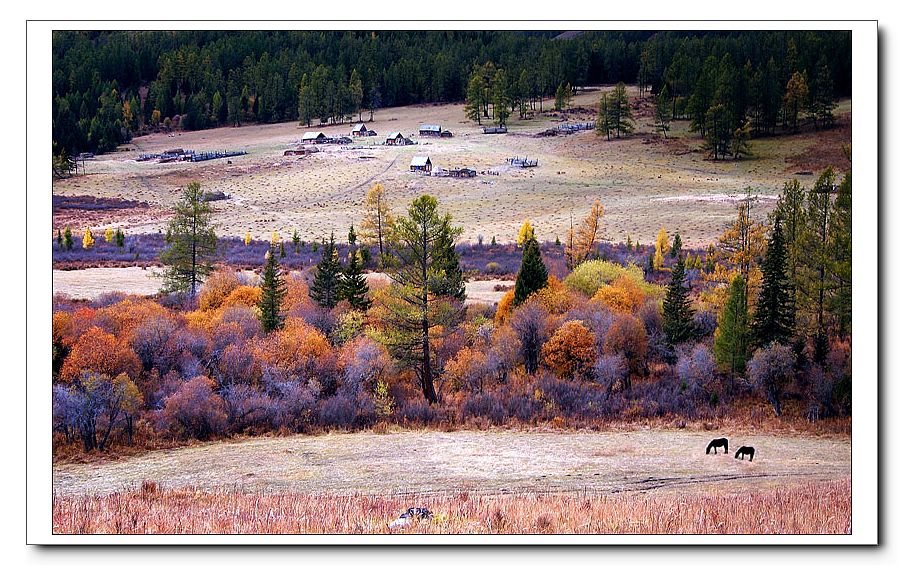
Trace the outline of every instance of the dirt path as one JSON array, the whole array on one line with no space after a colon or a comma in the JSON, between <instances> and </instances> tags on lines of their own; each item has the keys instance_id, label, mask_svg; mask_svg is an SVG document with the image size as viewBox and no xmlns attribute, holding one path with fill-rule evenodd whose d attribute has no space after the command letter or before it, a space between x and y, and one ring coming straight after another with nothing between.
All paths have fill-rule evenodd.
<instances>
[{"instance_id":1,"label":"dirt path","mask_svg":"<svg viewBox=\"0 0 904 585\"><path fill-rule=\"evenodd\" d=\"M108 493L140 485L143 480L153 480L167 487L227 488L245 491L324 493L445 493L465 490L491 493L597 491L608 493L686 490L726 493L737 486L750 487L785 485L850 478L850 440L845 438L754 436L730 436L731 448L752 444L757 450L754 462L736 460L729 454L705 455L705 446L714 435L687 431L667 431L535 433L496 430L484 432L468 431L450 433L413 431L379 435L368 432L222 442L158 452L101 464L63 464L54 467L54 490L59 494Z\"/></svg>"}]
</instances>

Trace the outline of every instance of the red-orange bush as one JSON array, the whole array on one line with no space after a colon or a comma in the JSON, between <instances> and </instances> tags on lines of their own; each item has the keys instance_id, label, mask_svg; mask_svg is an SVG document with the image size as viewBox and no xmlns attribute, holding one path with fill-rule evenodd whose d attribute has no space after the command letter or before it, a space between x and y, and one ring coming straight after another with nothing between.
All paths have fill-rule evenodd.
<instances>
[{"instance_id":1,"label":"red-orange bush","mask_svg":"<svg viewBox=\"0 0 904 585\"><path fill-rule=\"evenodd\" d=\"M225 429L227 421L227 414L225 404L221 397L213 392L214 382L208 378L199 376L183 383L173 395L166 399L163 415L164 424L174 433L181 436L202 439L206 439L219 434Z\"/></svg>"},{"instance_id":2,"label":"red-orange bush","mask_svg":"<svg viewBox=\"0 0 904 585\"><path fill-rule=\"evenodd\" d=\"M91 371L102 374L106 374L113 378L124 373L132 379L136 378L141 369L140 361L130 346L120 339L98 327L92 327L82 335L72 347L71 352L64 362L60 375L60 379L65 382L73 382L83 371Z\"/></svg>"},{"instance_id":3,"label":"red-orange bush","mask_svg":"<svg viewBox=\"0 0 904 585\"><path fill-rule=\"evenodd\" d=\"M604 350L610 354L623 354L627 360L632 373L639 374L645 371L647 347L647 337L645 328L639 319L630 315L619 315L615 321L609 328L604 345Z\"/></svg>"},{"instance_id":4,"label":"red-orange bush","mask_svg":"<svg viewBox=\"0 0 904 585\"><path fill-rule=\"evenodd\" d=\"M596 358L595 341L593 334L580 321L574 320L563 324L543 346L542 355L544 363L554 371L559 377L571 377L577 375L586 375L591 369Z\"/></svg>"}]
</instances>

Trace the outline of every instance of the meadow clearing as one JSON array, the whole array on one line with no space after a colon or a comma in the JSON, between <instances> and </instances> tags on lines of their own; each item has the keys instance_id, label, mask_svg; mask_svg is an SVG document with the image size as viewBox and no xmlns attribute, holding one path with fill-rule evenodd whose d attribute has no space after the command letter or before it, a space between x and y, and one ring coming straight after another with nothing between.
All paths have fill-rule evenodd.
<instances>
[{"instance_id":1,"label":"meadow clearing","mask_svg":"<svg viewBox=\"0 0 904 585\"><path fill-rule=\"evenodd\" d=\"M817 173L830 163L843 171L850 167L841 146L850 142L851 102L845 99L836 108L837 125L829 130L751 140L754 157L735 161L708 161L698 134L688 132L688 121L674 121L667 140L653 132L651 101L635 101L636 132L632 136L608 141L591 131L545 138L536 135L563 122L593 121L602 88L579 93L568 113L545 111L528 120L510 119L508 134L484 135L480 126L466 120L462 104L427 105L380 109L367 124L378 136L354 139L355 149L323 144L319 152L302 157L282 155L308 129L294 122L141 136L113 152L85 161L86 173L53 183L54 196L89 196L137 201L147 206L85 212L55 211L53 229L71 226L75 231L122 227L128 233L156 233L164 230L170 208L188 181L199 180L206 190L227 192L232 198L214 203L219 235L268 239L274 230L287 239L296 229L304 240L319 239L333 231L341 235L361 219L363 194L375 183L382 183L394 208L400 211L413 197L428 192L436 197L464 230L461 241L476 241L479 235L502 242L513 241L521 222L529 218L542 241L564 238L573 217L582 218L597 197L605 205L604 239L652 242L661 224L681 233L686 245L701 245L714 241L736 214L736 200L748 187L763 199L753 212L763 220L786 181L797 173ZM137 155L172 148L203 150L244 149L249 155L196 163L136 162ZM409 162L414 155L429 155L436 168L472 167L481 173L471 180L433 177L409 173ZM417 137L420 123L435 123L454 132L454 138ZM377 144L391 131L399 131L419 143L412 146L382 146ZM539 167L525 169L510 167L505 160L516 155L540 159ZM349 135L352 124L311 128L332 135Z\"/></svg>"},{"instance_id":2,"label":"meadow clearing","mask_svg":"<svg viewBox=\"0 0 904 585\"><path fill-rule=\"evenodd\" d=\"M434 520L415 524L405 532L448 533L843 533L850 529L850 438L845 436L730 434L730 454L705 455L705 445L722 431L640 430L625 432L532 432L493 430L443 433L438 431L366 432L221 441L155 452L101 463L57 464L54 468L54 530L63 533L109 532L298 533L386 533L389 522L410 506L424 506L435 512ZM734 460L734 449L743 444L757 446L754 462Z\"/></svg>"}]
</instances>

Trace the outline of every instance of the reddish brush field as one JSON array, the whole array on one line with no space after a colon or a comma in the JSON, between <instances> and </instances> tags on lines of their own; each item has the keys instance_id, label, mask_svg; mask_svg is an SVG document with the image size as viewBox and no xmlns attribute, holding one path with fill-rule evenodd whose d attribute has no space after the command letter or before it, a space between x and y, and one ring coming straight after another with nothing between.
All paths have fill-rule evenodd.
<instances>
[{"instance_id":1,"label":"reddish brush field","mask_svg":"<svg viewBox=\"0 0 904 585\"><path fill-rule=\"evenodd\" d=\"M714 495L710 494L605 494L589 492L490 495L461 492L456 494L406 496L237 493L225 491L162 490L149 481L139 489L99 496L56 496L53 502L53 531L59 534L386 534L396 532L426 534L849 534L851 529L851 487L849 481L832 481ZM428 507L435 515L432 519L416 521L407 527L393 529L388 524L410 506Z\"/></svg>"}]
</instances>

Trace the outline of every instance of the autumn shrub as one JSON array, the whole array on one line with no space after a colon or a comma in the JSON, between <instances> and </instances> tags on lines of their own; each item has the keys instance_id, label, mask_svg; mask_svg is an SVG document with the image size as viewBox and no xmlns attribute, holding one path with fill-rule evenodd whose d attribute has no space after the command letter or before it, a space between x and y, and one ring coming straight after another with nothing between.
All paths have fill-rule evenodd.
<instances>
[{"instance_id":1,"label":"autumn shrub","mask_svg":"<svg viewBox=\"0 0 904 585\"><path fill-rule=\"evenodd\" d=\"M563 314L580 305L585 301L580 295L571 290L557 278L550 275L547 281L547 286L535 292L528 298L536 299L550 314L559 315Z\"/></svg>"},{"instance_id":2,"label":"autumn shrub","mask_svg":"<svg viewBox=\"0 0 904 585\"><path fill-rule=\"evenodd\" d=\"M258 389L244 384L230 384L222 387L219 393L223 400L227 416L227 424L230 431L238 433L254 430L264 430L272 427L273 400Z\"/></svg>"},{"instance_id":3,"label":"autumn shrub","mask_svg":"<svg viewBox=\"0 0 904 585\"><path fill-rule=\"evenodd\" d=\"M524 303L512 314L511 327L517 336L520 354L528 373L534 373L539 365L541 351L549 336L547 321L549 313L537 299L530 299Z\"/></svg>"},{"instance_id":4,"label":"autumn shrub","mask_svg":"<svg viewBox=\"0 0 904 585\"><path fill-rule=\"evenodd\" d=\"M647 297L643 289L633 280L622 273L610 284L602 284L592 297L593 301L600 303L612 311L627 313L633 313L643 306Z\"/></svg>"},{"instance_id":5,"label":"autumn shrub","mask_svg":"<svg viewBox=\"0 0 904 585\"><path fill-rule=\"evenodd\" d=\"M474 417L484 418L496 425L501 425L505 418L506 412L502 402L497 394L492 392L477 392L468 395L462 407L462 414L463 418Z\"/></svg>"},{"instance_id":6,"label":"autumn shrub","mask_svg":"<svg viewBox=\"0 0 904 585\"><path fill-rule=\"evenodd\" d=\"M260 301L261 295L261 288L254 286L240 285L235 288L222 300L221 307L225 308L234 307L244 307L253 308L257 306Z\"/></svg>"},{"instance_id":7,"label":"autumn shrub","mask_svg":"<svg viewBox=\"0 0 904 585\"><path fill-rule=\"evenodd\" d=\"M219 308L225 300L240 284L234 269L228 268L221 268L208 276L202 287L198 296L198 302L200 310L211 310Z\"/></svg>"},{"instance_id":8,"label":"autumn shrub","mask_svg":"<svg viewBox=\"0 0 904 585\"><path fill-rule=\"evenodd\" d=\"M514 302L514 289L509 289L502 297L498 303L494 319L496 324L500 325L505 323L511 315Z\"/></svg>"},{"instance_id":9,"label":"autumn shrub","mask_svg":"<svg viewBox=\"0 0 904 585\"><path fill-rule=\"evenodd\" d=\"M565 322L542 347L542 355L544 363L560 377L587 376L596 358L595 339L592 333L579 320Z\"/></svg>"},{"instance_id":10,"label":"autumn shrub","mask_svg":"<svg viewBox=\"0 0 904 585\"><path fill-rule=\"evenodd\" d=\"M508 417L525 423L531 422L541 414L543 408L543 404L531 395L523 392L518 392L514 393L507 393L503 401L505 411Z\"/></svg>"},{"instance_id":11,"label":"autumn shrub","mask_svg":"<svg viewBox=\"0 0 904 585\"><path fill-rule=\"evenodd\" d=\"M374 390L380 377L390 370L391 366L390 358L385 348L367 337L360 337L342 346L339 353L338 364L341 374L343 388L349 392L356 392L364 390L370 391Z\"/></svg>"},{"instance_id":12,"label":"autumn shrub","mask_svg":"<svg viewBox=\"0 0 904 585\"><path fill-rule=\"evenodd\" d=\"M713 385L716 378L716 364L711 350L706 346L698 344L689 351L681 353L677 363L677 373L684 389L692 398L698 401L706 401L714 390Z\"/></svg>"},{"instance_id":13,"label":"autumn shrub","mask_svg":"<svg viewBox=\"0 0 904 585\"><path fill-rule=\"evenodd\" d=\"M643 271L640 267L632 264L625 266L612 262L603 260L589 260L578 265L566 278L564 283L567 287L580 292L588 297L593 297L601 286L613 283L616 279L622 276L635 283L638 288L645 292L654 290L655 286L647 284L644 278Z\"/></svg>"},{"instance_id":14,"label":"autumn shrub","mask_svg":"<svg viewBox=\"0 0 904 585\"><path fill-rule=\"evenodd\" d=\"M423 400L418 398L403 402L397 410L394 417L397 422L403 424L428 424L438 420L439 416L438 410L434 407L432 407Z\"/></svg>"},{"instance_id":15,"label":"autumn shrub","mask_svg":"<svg viewBox=\"0 0 904 585\"><path fill-rule=\"evenodd\" d=\"M206 439L219 435L226 429L228 417L225 404L222 398L213 391L214 381L202 376L198 376L182 383L178 391L166 399L163 414L163 421L170 431L178 436Z\"/></svg>"},{"instance_id":16,"label":"autumn shrub","mask_svg":"<svg viewBox=\"0 0 904 585\"><path fill-rule=\"evenodd\" d=\"M538 381L538 388L542 396L552 401L560 413L566 417L587 419L591 420L603 418L611 413L613 398L597 386L581 380L575 379L569 380L556 378L551 376L543 376Z\"/></svg>"},{"instance_id":17,"label":"autumn shrub","mask_svg":"<svg viewBox=\"0 0 904 585\"><path fill-rule=\"evenodd\" d=\"M618 315L606 334L604 347L607 354L621 354L626 360L631 373L640 375L646 371L647 339L646 330L638 318L630 315Z\"/></svg>"},{"instance_id":18,"label":"autumn shrub","mask_svg":"<svg viewBox=\"0 0 904 585\"><path fill-rule=\"evenodd\" d=\"M155 315L137 327L132 336L131 345L136 354L141 361L142 367L146 370L156 369L162 373L167 372L175 366L175 345L170 343L170 339L181 325L177 319L169 315Z\"/></svg>"},{"instance_id":19,"label":"autumn shrub","mask_svg":"<svg viewBox=\"0 0 904 585\"><path fill-rule=\"evenodd\" d=\"M596 382L609 391L617 384L626 380L629 373L629 368L627 359L621 354L604 355L599 358L594 365L593 370L593 376Z\"/></svg>"},{"instance_id":20,"label":"autumn shrub","mask_svg":"<svg viewBox=\"0 0 904 585\"><path fill-rule=\"evenodd\" d=\"M304 381L316 377L323 386L331 390L336 386L336 357L332 347L324 334L298 318L289 317L282 330L275 331L266 337L255 341L254 346L255 357L265 370L269 370L285 379L294 378Z\"/></svg>"},{"instance_id":21,"label":"autumn shrub","mask_svg":"<svg viewBox=\"0 0 904 585\"><path fill-rule=\"evenodd\" d=\"M74 344L68 356L64 362L60 374L60 379L65 382L71 382L77 379L82 372L89 371L114 377L124 373L134 380L141 369L140 360L131 347L111 334L95 326L83 333Z\"/></svg>"},{"instance_id":22,"label":"autumn shrub","mask_svg":"<svg viewBox=\"0 0 904 585\"><path fill-rule=\"evenodd\" d=\"M786 385L790 382L794 369L795 357L790 347L773 343L764 348L757 349L747 364L747 374L749 382L761 393L772 406L777 416L781 416L781 398Z\"/></svg>"}]
</instances>

